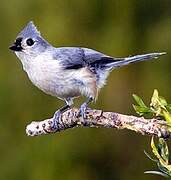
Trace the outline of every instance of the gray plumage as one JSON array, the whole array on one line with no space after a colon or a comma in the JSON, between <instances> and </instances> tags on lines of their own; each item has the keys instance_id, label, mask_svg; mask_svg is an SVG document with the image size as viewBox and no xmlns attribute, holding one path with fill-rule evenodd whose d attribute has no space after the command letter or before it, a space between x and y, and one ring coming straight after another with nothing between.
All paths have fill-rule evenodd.
<instances>
[{"instance_id":1,"label":"gray plumage","mask_svg":"<svg viewBox=\"0 0 171 180\"><path fill-rule=\"evenodd\" d=\"M40 89L46 93L57 97L66 101L68 108L72 103L72 99L81 95L87 96L89 100L87 103L84 103L80 110L82 114L87 106L88 102L97 98L98 92L100 88L104 85L108 75L111 70L134 62L150 60L166 53L153 53L141 55L134 56L125 58L114 58L97 51L91 49L79 47L67 47L55 48L44 39L33 23L34 22L29 22L26 26L18 35L14 43L10 48L11 50L15 51L16 55L21 61L24 69L28 75L29 79Z\"/></svg>"}]
</instances>

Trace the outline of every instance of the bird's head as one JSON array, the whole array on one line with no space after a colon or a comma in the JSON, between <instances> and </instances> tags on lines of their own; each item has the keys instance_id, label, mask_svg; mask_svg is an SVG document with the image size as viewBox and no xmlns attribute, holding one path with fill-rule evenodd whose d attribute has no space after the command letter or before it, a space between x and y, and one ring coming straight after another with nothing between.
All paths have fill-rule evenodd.
<instances>
[{"instance_id":1,"label":"bird's head","mask_svg":"<svg viewBox=\"0 0 171 180\"><path fill-rule=\"evenodd\" d=\"M47 41L42 38L40 33L37 29L35 25L34 25L32 21L30 21L26 26L17 36L14 43L9 47L10 50L15 51L16 55L21 59L26 57L27 56L35 57L46 50L50 45Z\"/></svg>"}]
</instances>

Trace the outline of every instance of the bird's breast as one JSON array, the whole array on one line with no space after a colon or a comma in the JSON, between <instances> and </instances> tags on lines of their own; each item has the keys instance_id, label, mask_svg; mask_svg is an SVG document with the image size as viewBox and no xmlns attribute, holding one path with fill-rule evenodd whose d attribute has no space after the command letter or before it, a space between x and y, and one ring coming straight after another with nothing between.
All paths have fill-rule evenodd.
<instances>
[{"instance_id":1,"label":"bird's breast","mask_svg":"<svg viewBox=\"0 0 171 180\"><path fill-rule=\"evenodd\" d=\"M90 71L85 68L80 69L76 70L67 70L63 69L63 68L58 61L52 60L51 61L41 62L34 62L34 63L27 73L29 77L33 84L46 93L63 99L69 97L76 97L81 95L82 94L88 96L95 96L96 92L96 84L94 76Z\"/></svg>"}]
</instances>

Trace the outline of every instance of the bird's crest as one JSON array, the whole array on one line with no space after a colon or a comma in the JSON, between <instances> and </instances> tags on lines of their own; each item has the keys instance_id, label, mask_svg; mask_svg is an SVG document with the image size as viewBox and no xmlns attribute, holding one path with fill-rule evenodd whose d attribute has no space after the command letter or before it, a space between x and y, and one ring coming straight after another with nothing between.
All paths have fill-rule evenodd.
<instances>
[{"instance_id":1,"label":"bird's crest","mask_svg":"<svg viewBox=\"0 0 171 180\"><path fill-rule=\"evenodd\" d=\"M40 32L38 31L36 27L32 21L30 21L18 35L17 37L27 37L40 36Z\"/></svg>"}]
</instances>

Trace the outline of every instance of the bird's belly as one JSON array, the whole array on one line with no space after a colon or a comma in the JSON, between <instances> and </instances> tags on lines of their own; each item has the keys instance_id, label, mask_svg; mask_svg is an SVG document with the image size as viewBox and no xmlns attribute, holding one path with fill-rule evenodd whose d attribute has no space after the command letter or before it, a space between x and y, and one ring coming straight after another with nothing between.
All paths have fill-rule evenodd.
<instances>
[{"instance_id":1,"label":"bird's belly","mask_svg":"<svg viewBox=\"0 0 171 180\"><path fill-rule=\"evenodd\" d=\"M42 64L37 65L29 71L27 73L32 83L44 92L53 96L63 99L70 97L77 97L81 95L91 96L95 96L96 94L96 90L95 79L93 75L85 68L84 68L77 70L65 70L61 69L55 64L51 65L53 64L48 65L47 63L43 65ZM51 61L50 63L54 62L55 61Z\"/></svg>"},{"instance_id":2,"label":"bird's belly","mask_svg":"<svg viewBox=\"0 0 171 180\"><path fill-rule=\"evenodd\" d=\"M72 78L65 74L61 75L58 74L60 73L51 73L53 72L45 74L39 73L39 75L37 76L32 75L31 77L29 76L32 83L44 92L53 96L55 96L62 99L69 97L75 97L80 96L81 93L79 88L72 80Z\"/></svg>"}]
</instances>

